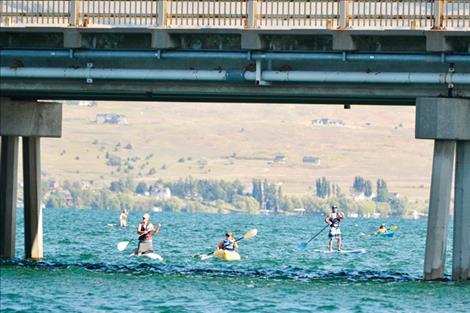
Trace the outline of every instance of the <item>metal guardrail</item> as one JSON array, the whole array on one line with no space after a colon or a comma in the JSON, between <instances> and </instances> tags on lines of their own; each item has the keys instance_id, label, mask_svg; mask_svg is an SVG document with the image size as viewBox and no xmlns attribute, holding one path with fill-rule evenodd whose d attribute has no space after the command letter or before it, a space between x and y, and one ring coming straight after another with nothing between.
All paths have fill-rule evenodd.
<instances>
[{"instance_id":1,"label":"metal guardrail","mask_svg":"<svg viewBox=\"0 0 470 313\"><path fill-rule=\"evenodd\" d=\"M350 29L434 29L470 30L470 0L292 0L116 0L28 0L24 1L12 0L1 0L0 5L0 27L19 26L122 27L202 28L239 28L282 29L289 28L306 29L310 28L321 29L345 28Z\"/></svg>"}]
</instances>

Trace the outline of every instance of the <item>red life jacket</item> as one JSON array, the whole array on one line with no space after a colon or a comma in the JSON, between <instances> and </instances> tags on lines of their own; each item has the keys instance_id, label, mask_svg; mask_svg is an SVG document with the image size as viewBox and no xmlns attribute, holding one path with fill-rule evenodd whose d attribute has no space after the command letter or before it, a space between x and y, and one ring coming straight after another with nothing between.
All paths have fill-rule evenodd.
<instances>
[{"instance_id":1,"label":"red life jacket","mask_svg":"<svg viewBox=\"0 0 470 313\"><path fill-rule=\"evenodd\" d=\"M146 233L148 234L144 234L140 236L139 237L139 241L152 241L152 234L150 233ZM149 229L150 224L146 226L144 222L141 222L139 228L140 232L141 231L147 232Z\"/></svg>"}]
</instances>

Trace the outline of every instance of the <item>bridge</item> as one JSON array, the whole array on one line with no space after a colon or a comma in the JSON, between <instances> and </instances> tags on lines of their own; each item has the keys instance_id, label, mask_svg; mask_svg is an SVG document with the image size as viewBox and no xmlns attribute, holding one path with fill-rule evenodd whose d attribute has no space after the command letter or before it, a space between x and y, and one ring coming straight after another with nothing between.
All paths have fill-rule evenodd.
<instances>
[{"instance_id":1,"label":"bridge","mask_svg":"<svg viewBox=\"0 0 470 313\"><path fill-rule=\"evenodd\" d=\"M22 136L25 192L25 249L27 258L42 258L42 221L39 195L40 153L40 137L61 137L61 104L37 101L70 99L117 100L252 102L321 104L360 105L416 105L416 138L435 140L424 272L424 279L441 279L444 274L447 232L452 188L454 184L454 229L452 277L457 280L470 279L470 2L462 0L319 0L177 0L107 1L103 0L19 1L3 0L0 5L0 84L2 101L0 107L0 134L2 138L0 181L0 218L1 222L0 257L15 257L15 221L18 144Z\"/></svg>"}]
</instances>

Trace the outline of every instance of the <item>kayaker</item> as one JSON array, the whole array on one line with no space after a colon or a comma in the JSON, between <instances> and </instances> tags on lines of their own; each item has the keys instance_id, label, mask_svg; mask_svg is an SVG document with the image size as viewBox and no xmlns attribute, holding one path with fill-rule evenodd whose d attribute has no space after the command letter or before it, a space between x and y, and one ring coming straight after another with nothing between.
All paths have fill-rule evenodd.
<instances>
[{"instance_id":1,"label":"kayaker","mask_svg":"<svg viewBox=\"0 0 470 313\"><path fill-rule=\"evenodd\" d=\"M138 247L134 255L141 255L147 253L153 252L152 240L152 236L157 234L159 232L161 225L157 224L156 230L151 222L150 224L150 217L148 213L145 213L142 218L142 222L138 225L137 232L140 235L138 241Z\"/></svg>"},{"instance_id":2,"label":"kayaker","mask_svg":"<svg viewBox=\"0 0 470 313\"><path fill-rule=\"evenodd\" d=\"M341 235L340 224L341 220L345 217L344 213L340 212L338 212L338 209L336 205L332 205L331 208L331 213L326 216L325 221L330 226L330 230L328 235L329 239L329 251L333 253L333 240L336 239L337 241L337 250L341 252Z\"/></svg>"},{"instance_id":3,"label":"kayaker","mask_svg":"<svg viewBox=\"0 0 470 313\"><path fill-rule=\"evenodd\" d=\"M122 210L122 211L120 215L120 227L127 227L127 222L128 214L126 210Z\"/></svg>"},{"instance_id":4,"label":"kayaker","mask_svg":"<svg viewBox=\"0 0 470 313\"><path fill-rule=\"evenodd\" d=\"M237 251L238 249L238 244L235 240L232 232L227 232L226 234L226 238L219 243L217 247L218 249L222 250Z\"/></svg>"},{"instance_id":5,"label":"kayaker","mask_svg":"<svg viewBox=\"0 0 470 313\"><path fill-rule=\"evenodd\" d=\"M384 234L388 232L388 229L387 229L385 224L381 224L379 228L376 232L376 234Z\"/></svg>"}]
</instances>

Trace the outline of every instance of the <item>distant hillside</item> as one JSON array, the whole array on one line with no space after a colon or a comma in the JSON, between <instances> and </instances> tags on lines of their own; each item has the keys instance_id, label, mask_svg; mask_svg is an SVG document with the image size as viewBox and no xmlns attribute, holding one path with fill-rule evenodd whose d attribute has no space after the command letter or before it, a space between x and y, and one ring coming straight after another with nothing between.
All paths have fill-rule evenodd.
<instances>
[{"instance_id":1,"label":"distant hillside","mask_svg":"<svg viewBox=\"0 0 470 313\"><path fill-rule=\"evenodd\" d=\"M96 107L64 105L63 137L59 139L43 139L42 169L44 177L59 180L92 180L96 183L108 186L111 180L131 176L136 181L174 180L191 176L195 178L239 179L247 184L254 178L265 178L274 183L282 183L284 194L297 194L314 193L315 178L325 176L331 181L340 185L343 191L348 191L356 174L375 181L381 177L387 181L389 190L403 194L411 198L427 198L429 186L432 161L432 141L414 140L414 107L387 107L353 106L351 110L344 110L341 106L285 105L261 104L168 103L141 103L98 102ZM129 124L96 124L96 115L108 113L123 116Z\"/></svg>"}]
</instances>

